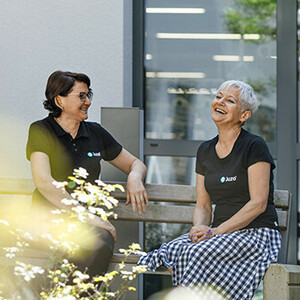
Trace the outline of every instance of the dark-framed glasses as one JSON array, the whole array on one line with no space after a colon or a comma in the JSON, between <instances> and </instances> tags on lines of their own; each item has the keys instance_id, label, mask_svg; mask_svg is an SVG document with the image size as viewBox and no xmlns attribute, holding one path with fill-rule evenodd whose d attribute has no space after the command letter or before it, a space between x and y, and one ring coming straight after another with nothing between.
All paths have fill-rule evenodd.
<instances>
[{"instance_id":1,"label":"dark-framed glasses","mask_svg":"<svg viewBox=\"0 0 300 300\"><path fill-rule=\"evenodd\" d=\"M93 92L91 91L87 92L89 93L82 92L78 92L67 94L70 95L78 95L81 102L83 103L85 102L87 98L91 101L92 101L93 96Z\"/></svg>"}]
</instances>

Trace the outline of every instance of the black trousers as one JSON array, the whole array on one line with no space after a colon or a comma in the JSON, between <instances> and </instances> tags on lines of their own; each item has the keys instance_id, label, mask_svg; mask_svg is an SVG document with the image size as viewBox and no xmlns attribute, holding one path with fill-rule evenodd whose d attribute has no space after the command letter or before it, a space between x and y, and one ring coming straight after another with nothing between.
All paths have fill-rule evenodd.
<instances>
[{"instance_id":1,"label":"black trousers","mask_svg":"<svg viewBox=\"0 0 300 300\"><path fill-rule=\"evenodd\" d=\"M107 271L110 259L113 253L114 245L114 240L112 236L106 229L97 227L93 227L90 233L85 228L81 232L74 233L78 239L79 236L83 243L80 247L80 256L72 257L71 256L70 261L76 264L83 273L87 269L88 274L92 277L92 276L105 274ZM57 208L44 198L37 197L34 192L33 197L32 211L33 211L35 217L40 218L41 212L44 212L45 214L50 216L50 220L54 215L50 211ZM84 242L90 238L90 234L93 238L96 233L97 243L90 248L86 247ZM45 221L42 217L41 223ZM46 220L49 224L52 221ZM87 225L88 227L93 225Z\"/></svg>"},{"instance_id":2,"label":"black trousers","mask_svg":"<svg viewBox=\"0 0 300 300\"><path fill-rule=\"evenodd\" d=\"M110 259L113 253L114 245L114 240L112 236L106 229L100 228L96 228L98 243L94 249L82 249L82 259L75 259L74 262L79 268L83 273L87 267L87 272L91 277L97 275L104 275L107 271Z\"/></svg>"}]
</instances>

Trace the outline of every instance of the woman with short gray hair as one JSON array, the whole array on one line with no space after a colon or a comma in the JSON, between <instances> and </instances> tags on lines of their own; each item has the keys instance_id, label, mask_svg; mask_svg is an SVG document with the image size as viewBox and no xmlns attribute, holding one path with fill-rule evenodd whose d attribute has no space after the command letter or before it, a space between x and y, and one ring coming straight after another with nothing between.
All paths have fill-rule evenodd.
<instances>
[{"instance_id":1,"label":"woman with short gray hair","mask_svg":"<svg viewBox=\"0 0 300 300\"><path fill-rule=\"evenodd\" d=\"M142 257L138 263L147 265L148 269L153 271L161 264L166 265L172 274L174 285L179 285L207 292L211 289L225 299L251 299L271 262L276 260L281 244L281 237L278 226L278 219L274 205L273 196L274 189L273 178L274 161L264 140L260 137L243 130L242 125L248 120L258 107L258 102L252 87L244 82L231 80L223 83L218 90L216 95L211 104L211 116L218 129L218 136L201 144L197 152L196 171L196 185L197 201L194 211L193 226L189 232L166 244ZM211 208L215 203L215 210Z\"/></svg>"}]
</instances>

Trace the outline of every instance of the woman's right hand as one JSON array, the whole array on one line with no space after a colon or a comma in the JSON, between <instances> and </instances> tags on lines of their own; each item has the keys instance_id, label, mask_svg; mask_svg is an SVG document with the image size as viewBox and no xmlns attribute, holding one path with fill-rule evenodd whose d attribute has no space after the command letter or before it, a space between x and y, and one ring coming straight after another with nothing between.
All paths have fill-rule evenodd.
<instances>
[{"instance_id":1,"label":"woman's right hand","mask_svg":"<svg viewBox=\"0 0 300 300\"><path fill-rule=\"evenodd\" d=\"M108 231L109 231L113 238L115 243L116 243L117 238L116 237L116 230L114 226L109 222L108 221L104 223L107 223L103 226L98 226L105 229Z\"/></svg>"},{"instance_id":2,"label":"woman's right hand","mask_svg":"<svg viewBox=\"0 0 300 300\"><path fill-rule=\"evenodd\" d=\"M209 226L205 225L196 225L192 227L189 233L191 241L195 243L199 241L203 236L207 234L207 232L210 228Z\"/></svg>"}]
</instances>

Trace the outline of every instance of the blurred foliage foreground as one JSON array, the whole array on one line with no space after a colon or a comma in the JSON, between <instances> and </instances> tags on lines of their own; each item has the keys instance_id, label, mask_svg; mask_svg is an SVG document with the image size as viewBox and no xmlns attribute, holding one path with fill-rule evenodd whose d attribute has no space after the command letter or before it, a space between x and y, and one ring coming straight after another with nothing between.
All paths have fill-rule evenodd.
<instances>
[{"instance_id":1,"label":"blurred foliage foreground","mask_svg":"<svg viewBox=\"0 0 300 300\"><path fill-rule=\"evenodd\" d=\"M117 217L112 208L119 202L109 194L116 189L125 190L119 185L107 185L100 181L93 185L85 181L88 175L85 169L80 168L74 171L74 176L69 177L69 181L63 182L54 182L57 188L61 188L65 191L71 189L72 200L66 199L61 200L68 209L56 209L48 212L44 209L28 212L20 211L17 207L11 216L7 214L0 219L1 244L0 285L0 300L29 299L62 299L66 300L81 299L122 299L127 292L136 290L131 285L132 280L139 274L145 271L145 266L136 266L127 271L126 264L126 258L131 254L142 254L139 244L134 243L126 250L120 248L120 252L124 254L124 259L117 270L104 275L90 276L87 269L82 272L73 262L80 254L81 247L89 248L98 241L93 226L88 225L90 219L99 215L105 222L109 216ZM111 283L117 279L120 283L116 291L112 291Z\"/></svg>"}]
</instances>

